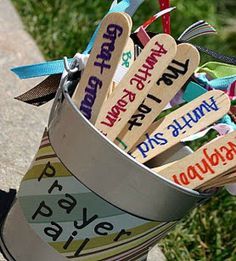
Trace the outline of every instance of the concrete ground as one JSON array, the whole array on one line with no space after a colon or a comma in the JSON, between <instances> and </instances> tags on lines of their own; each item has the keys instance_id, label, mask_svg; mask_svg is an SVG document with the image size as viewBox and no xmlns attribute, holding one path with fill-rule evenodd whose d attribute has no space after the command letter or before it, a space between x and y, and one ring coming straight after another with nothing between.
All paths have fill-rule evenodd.
<instances>
[{"instance_id":1,"label":"concrete ground","mask_svg":"<svg viewBox=\"0 0 236 261\"><path fill-rule=\"evenodd\" d=\"M25 173L39 145L40 139L47 121L49 110L48 104L42 108L36 108L18 101L14 100L14 97L33 87L37 81L22 81L18 79L10 72L10 68L18 65L35 63L43 61L43 57L31 37L25 32L20 19L9 0L0 0L0 94L1 92L0 104L0 189L7 191L10 188L18 188L20 182L22 177ZM4 260L0 253L0 261Z\"/></svg>"},{"instance_id":2,"label":"concrete ground","mask_svg":"<svg viewBox=\"0 0 236 261\"><path fill-rule=\"evenodd\" d=\"M35 63L43 61L43 57L40 52L35 43L29 34L25 32L21 21L16 11L9 0L0 0L0 91L1 95L0 102L0 145L1 149L0 156L0 189L6 191L10 188L18 188L22 177L26 172L36 151L40 141L41 136L46 125L50 108L50 104L46 105L41 108L36 108L18 101L14 100L14 97L33 87L37 82L43 80L19 80L10 71L11 67L27 64ZM148 260L151 261L166 260L157 246L150 253ZM0 261L5 259L0 255Z\"/></svg>"},{"instance_id":3,"label":"concrete ground","mask_svg":"<svg viewBox=\"0 0 236 261\"><path fill-rule=\"evenodd\" d=\"M14 99L14 97L33 87L37 81L19 80L14 74L10 72L10 68L16 66L26 64L35 63L43 61L43 57L31 37L24 31L23 26L15 10L9 0L0 0L0 90L1 94L0 105L0 144L1 148L0 159L0 189L6 190L10 187L17 188L22 177L25 173L39 144L41 135L46 124L49 111L49 107L36 108L30 105L25 104Z\"/></svg>"}]
</instances>

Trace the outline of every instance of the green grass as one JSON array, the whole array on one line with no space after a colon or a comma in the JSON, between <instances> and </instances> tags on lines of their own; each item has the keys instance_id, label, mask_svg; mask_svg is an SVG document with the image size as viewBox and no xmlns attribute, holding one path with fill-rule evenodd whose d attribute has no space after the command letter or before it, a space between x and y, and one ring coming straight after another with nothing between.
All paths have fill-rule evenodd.
<instances>
[{"instance_id":1,"label":"green grass","mask_svg":"<svg viewBox=\"0 0 236 261\"><path fill-rule=\"evenodd\" d=\"M34 37L46 59L57 59L66 56L71 57L78 51L83 51L96 26L107 10L111 1L99 0L95 1L75 0L43 0L39 1L31 0L15 0L13 1L19 12L25 25L26 30ZM215 261L236 260L236 199L232 197L225 191L221 191L206 204L193 211L180 223L176 227L160 244L163 249L168 260L199 260L206 261L211 260ZM172 26L173 36L178 37L184 29L192 23L202 19L204 19L216 27L219 33L218 36L207 36L196 40L195 43L205 46L226 54L236 54L236 40L235 42L236 31L235 20L233 16L235 11L235 0L213 1L199 0L195 1L185 0L172 0L172 6L177 6L177 10L172 13ZM145 3L136 14L134 18L134 28L158 11L156 0L146 0ZM160 22L156 22L151 28L152 31L161 32Z\"/></svg>"},{"instance_id":2,"label":"green grass","mask_svg":"<svg viewBox=\"0 0 236 261\"><path fill-rule=\"evenodd\" d=\"M208 260L217 261L236 260L236 239L235 235L236 227L236 202L235 198L230 197L228 193L221 191L218 195L213 197L207 204L196 209L178 225L176 227L168 236L168 237L161 241L161 245L163 248L168 260L199 260L210 261Z\"/></svg>"},{"instance_id":3,"label":"green grass","mask_svg":"<svg viewBox=\"0 0 236 261\"><path fill-rule=\"evenodd\" d=\"M39 1L31 0L13 0L25 24L26 28L32 35L35 39L44 55L48 59L54 59L65 56L73 56L76 51L83 51L96 26L107 10L111 2L107 0L86 1L84 0L43 0ZM173 11L171 15L172 19L172 28L173 36L178 37L187 26L201 19L204 19L214 26L219 32L219 36L206 36L200 38L194 42L214 49L224 53L233 54L236 50L236 44L234 40L236 34L236 30L234 26L234 21L224 19L227 17L232 19L235 5L235 0L224 0L227 4L219 4L217 0L213 0L209 1L201 0L194 1L190 0L172 0L172 6L177 6L177 10ZM158 11L156 0L146 0L134 17L134 28ZM157 22L149 29L156 32L161 32L161 23ZM233 29L229 29L231 24Z\"/></svg>"}]
</instances>

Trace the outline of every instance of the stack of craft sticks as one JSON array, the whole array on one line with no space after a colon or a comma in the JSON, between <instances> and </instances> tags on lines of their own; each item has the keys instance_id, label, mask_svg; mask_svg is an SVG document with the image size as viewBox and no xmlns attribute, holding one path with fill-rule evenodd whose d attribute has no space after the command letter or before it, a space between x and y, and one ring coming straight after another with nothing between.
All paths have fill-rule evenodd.
<instances>
[{"instance_id":1,"label":"stack of craft sticks","mask_svg":"<svg viewBox=\"0 0 236 261\"><path fill-rule=\"evenodd\" d=\"M150 37L146 30L148 22L136 30L136 36L143 46L136 46L131 38L132 21L129 15L122 13L111 13L104 18L100 26L96 39L80 81L73 95L73 100L83 115L105 136L137 161L150 166L154 172L180 185L193 189L204 190L215 187L219 187L236 181L236 131L229 128L216 138L196 151L183 154L180 152L186 148L183 141L187 138L205 131L209 126L214 127L219 120L230 112L231 101L227 93L219 90L204 90L200 96L195 89L198 85L192 81L200 62L200 54L194 46L188 43L177 44L175 39L169 35L161 33ZM194 98L186 103L184 97L188 91ZM156 119L161 113L166 112L166 109L172 112ZM169 156L163 161L163 155L167 150ZM162 158L162 163L158 166L158 159ZM200 21L197 26L199 26L207 23ZM184 35L189 34L191 30L186 30ZM176 152L175 146L179 146Z\"/></svg>"}]
</instances>

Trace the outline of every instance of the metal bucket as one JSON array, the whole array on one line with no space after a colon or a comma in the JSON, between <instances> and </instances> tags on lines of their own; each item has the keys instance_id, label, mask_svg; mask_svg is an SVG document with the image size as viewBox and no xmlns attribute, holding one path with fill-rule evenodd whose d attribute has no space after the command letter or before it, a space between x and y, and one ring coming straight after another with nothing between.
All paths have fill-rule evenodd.
<instances>
[{"instance_id":1,"label":"metal bucket","mask_svg":"<svg viewBox=\"0 0 236 261\"><path fill-rule=\"evenodd\" d=\"M146 166L140 164L121 150L96 130L92 124L80 113L70 97L68 90L74 83L68 81L60 85L50 116L48 128L45 132L39 149L29 170L23 178L16 200L2 226L1 246L8 259L20 261L55 260L144 260L150 247L154 245L183 217L192 209L210 197L210 195L202 194L192 190L181 187L167 180L153 172Z\"/></svg>"}]
</instances>

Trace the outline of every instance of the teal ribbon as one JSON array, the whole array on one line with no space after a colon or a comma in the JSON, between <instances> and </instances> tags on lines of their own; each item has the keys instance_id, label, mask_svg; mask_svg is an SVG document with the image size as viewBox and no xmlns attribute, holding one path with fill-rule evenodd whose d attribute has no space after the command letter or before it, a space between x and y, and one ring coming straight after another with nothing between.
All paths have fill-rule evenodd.
<instances>
[{"instance_id":1,"label":"teal ribbon","mask_svg":"<svg viewBox=\"0 0 236 261\"><path fill-rule=\"evenodd\" d=\"M42 63L23 66L22 66L11 68L11 71L17 75L20 79L25 79L44 76L63 73L64 67L64 61L62 60L54 60L56 61L51 61ZM129 14L131 16L135 13L138 7L142 4L144 0L122 0L122 1L114 5L114 1L108 13L119 12L125 12ZM83 54L89 54L94 44L100 25L101 24L99 24L92 36ZM71 58L67 61L71 62L74 58Z\"/></svg>"},{"instance_id":2,"label":"teal ribbon","mask_svg":"<svg viewBox=\"0 0 236 261\"><path fill-rule=\"evenodd\" d=\"M187 101L185 102L190 102L200 96L207 92L207 90L198 84L194 82L190 81L186 87L186 88L183 95L183 100Z\"/></svg>"},{"instance_id":3,"label":"teal ribbon","mask_svg":"<svg viewBox=\"0 0 236 261\"><path fill-rule=\"evenodd\" d=\"M25 79L37 77L45 76L49 75L58 74L62 73L64 69L64 61L62 60L56 60L52 61L46 62L41 63L23 66L22 66L11 68L11 71L15 73L20 79ZM68 59L69 64L73 59L74 58L72 58Z\"/></svg>"},{"instance_id":4,"label":"teal ribbon","mask_svg":"<svg viewBox=\"0 0 236 261\"><path fill-rule=\"evenodd\" d=\"M206 74L199 74L197 78L202 85L207 88L209 87L214 89L223 90L227 90L230 85L234 82L236 81L236 75L234 75L218 78L212 80L208 80Z\"/></svg>"},{"instance_id":5,"label":"teal ribbon","mask_svg":"<svg viewBox=\"0 0 236 261\"><path fill-rule=\"evenodd\" d=\"M226 115L217 122L222 123L229 125L230 126L235 130L236 130L236 125L232 120L230 116L226 114Z\"/></svg>"}]
</instances>

